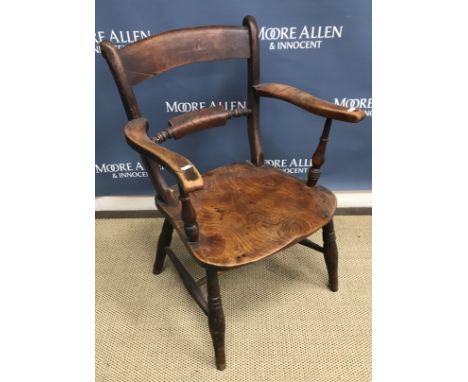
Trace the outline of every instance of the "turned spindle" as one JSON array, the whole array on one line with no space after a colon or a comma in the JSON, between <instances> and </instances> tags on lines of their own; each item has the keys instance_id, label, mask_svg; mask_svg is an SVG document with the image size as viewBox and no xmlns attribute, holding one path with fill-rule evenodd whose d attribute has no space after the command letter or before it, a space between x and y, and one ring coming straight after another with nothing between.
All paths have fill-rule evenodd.
<instances>
[{"instance_id":1,"label":"turned spindle","mask_svg":"<svg viewBox=\"0 0 468 382\"><path fill-rule=\"evenodd\" d=\"M179 184L179 189L181 205L182 207L181 212L181 216L184 223L184 230L187 236L188 242L198 242L199 232L198 225L196 219L196 213L192 203L189 196L183 189Z\"/></svg>"},{"instance_id":2,"label":"turned spindle","mask_svg":"<svg viewBox=\"0 0 468 382\"><path fill-rule=\"evenodd\" d=\"M218 278L217 271L207 268L207 283L208 305L208 315L209 327L215 352L216 366L218 370L223 370L226 368L225 345L225 319L223 311Z\"/></svg>"},{"instance_id":3,"label":"turned spindle","mask_svg":"<svg viewBox=\"0 0 468 382\"><path fill-rule=\"evenodd\" d=\"M250 115L253 110L246 108L238 108L228 111L222 106L216 106L190 112L179 115L169 120L169 127L166 129L157 133L151 140L159 145L169 139L179 139L189 134L210 128L224 126L229 119Z\"/></svg>"},{"instance_id":4,"label":"turned spindle","mask_svg":"<svg viewBox=\"0 0 468 382\"><path fill-rule=\"evenodd\" d=\"M338 291L338 250L336 242L336 236L335 236L333 220L331 220L328 224L323 227L322 233L324 244L324 258L325 260L329 278L329 286L330 290L334 292Z\"/></svg>"},{"instance_id":5,"label":"turned spindle","mask_svg":"<svg viewBox=\"0 0 468 382\"><path fill-rule=\"evenodd\" d=\"M318 145L312 157L312 166L309 170L308 176L308 180L307 184L311 187L315 186L321 174L321 167L325 161L325 155L330 129L331 129L332 119L327 118L325 123L321 137Z\"/></svg>"}]
</instances>

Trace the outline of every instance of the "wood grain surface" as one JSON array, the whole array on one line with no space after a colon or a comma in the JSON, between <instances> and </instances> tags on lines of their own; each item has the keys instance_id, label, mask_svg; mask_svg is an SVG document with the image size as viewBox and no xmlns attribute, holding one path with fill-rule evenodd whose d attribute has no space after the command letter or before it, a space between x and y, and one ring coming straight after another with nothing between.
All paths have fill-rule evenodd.
<instances>
[{"instance_id":1,"label":"wood grain surface","mask_svg":"<svg viewBox=\"0 0 468 382\"><path fill-rule=\"evenodd\" d=\"M223 166L203 175L204 188L190 194L193 205L197 213L197 220L199 227L199 239L197 243L189 243L184 232L184 223L181 218L180 205L169 205L158 199L157 203L160 210L173 224L188 249L197 260L204 265L220 269L228 269L255 262L300 241L322 227L330 221L336 208L336 199L333 193L322 187L318 186L311 188L298 179L270 166L258 167L246 162Z\"/></svg>"},{"instance_id":2,"label":"wood grain surface","mask_svg":"<svg viewBox=\"0 0 468 382\"><path fill-rule=\"evenodd\" d=\"M349 109L318 98L304 91L289 85L274 83L263 83L254 86L256 93L261 96L275 98L283 100L293 104L305 110L322 117L349 122L358 122L365 118L366 115L364 111L360 109Z\"/></svg>"},{"instance_id":3,"label":"wood grain surface","mask_svg":"<svg viewBox=\"0 0 468 382\"><path fill-rule=\"evenodd\" d=\"M181 155L157 144L152 141L147 135L148 123L145 118L139 118L130 121L126 125L124 131L128 144L142 155L151 159L164 166L178 178L179 182L185 191L188 192L203 188L203 180L196 167L187 159Z\"/></svg>"},{"instance_id":4,"label":"wood grain surface","mask_svg":"<svg viewBox=\"0 0 468 382\"><path fill-rule=\"evenodd\" d=\"M264 163L264 155L260 138L260 108L259 97L253 86L259 83L260 77L260 56L259 51L258 28L255 18L252 16L246 16L243 20L243 25L247 27L249 31L250 44L251 50L251 55L247 62L247 72L248 70L247 87L248 91L247 98L248 107L253 111L247 118L248 124L248 133L251 156L251 162L257 166L262 166Z\"/></svg>"},{"instance_id":5,"label":"wood grain surface","mask_svg":"<svg viewBox=\"0 0 468 382\"><path fill-rule=\"evenodd\" d=\"M251 114L251 110L246 108L236 108L232 110L227 110L222 106L215 106L189 112L178 115L170 119L169 124L170 127L157 133L152 139L155 143L162 143L169 139L180 139L192 133L215 127L224 126L229 119L243 116Z\"/></svg>"},{"instance_id":6,"label":"wood grain surface","mask_svg":"<svg viewBox=\"0 0 468 382\"><path fill-rule=\"evenodd\" d=\"M168 70L190 63L229 59L245 59L250 57L250 49L249 32L247 28L240 26L205 26L201 27L189 28L169 31L149 37L127 46L119 51L120 56L128 79L132 86L136 85L143 81Z\"/></svg>"}]
</instances>

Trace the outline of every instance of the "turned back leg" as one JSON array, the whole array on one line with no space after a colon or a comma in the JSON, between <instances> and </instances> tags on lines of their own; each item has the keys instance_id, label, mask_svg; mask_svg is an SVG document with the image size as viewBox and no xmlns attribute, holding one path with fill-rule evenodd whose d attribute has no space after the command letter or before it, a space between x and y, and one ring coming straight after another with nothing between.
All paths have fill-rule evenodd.
<instances>
[{"instance_id":1,"label":"turned back leg","mask_svg":"<svg viewBox=\"0 0 468 382\"><path fill-rule=\"evenodd\" d=\"M166 256L165 247L168 247L170 245L172 237L173 229L172 225L165 218L163 225L160 236L158 241L156 257L153 269L153 274L158 274L162 272L163 268L164 261Z\"/></svg>"},{"instance_id":2,"label":"turned back leg","mask_svg":"<svg viewBox=\"0 0 468 382\"><path fill-rule=\"evenodd\" d=\"M323 227L324 256L328 273L329 279L329 290L336 292L338 289L338 251L336 243L336 236L335 236L333 220L331 220L328 224Z\"/></svg>"},{"instance_id":3,"label":"turned back leg","mask_svg":"<svg viewBox=\"0 0 468 382\"><path fill-rule=\"evenodd\" d=\"M225 355L225 322L220 293L220 290L217 272L218 271L207 269L207 281L208 303L208 315L209 327L215 352L216 366L218 370L224 370L226 366Z\"/></svg>"}]
</instances>

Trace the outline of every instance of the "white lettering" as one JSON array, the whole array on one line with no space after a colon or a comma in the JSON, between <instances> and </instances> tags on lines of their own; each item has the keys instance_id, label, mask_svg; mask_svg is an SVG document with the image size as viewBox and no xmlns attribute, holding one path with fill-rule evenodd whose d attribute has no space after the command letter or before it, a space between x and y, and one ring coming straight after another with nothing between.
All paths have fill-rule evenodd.
<instances>
[{"instance_id":1,"label":"white lettering","mask_svg":"<svg viewBox=\"0 0 468 382\"><path fill-rule=\"evenodd\" d=\"M280 41L277 44L277 49L279 50L296 49L311 49L320 48L322 43L322 40L312 41L302 40L304 41L292 41L294 42L288 41L284 42Z\"/></svg>"},{"instance_id":2,"label":"white lettering","mask_svg":"<svg viewBox=\"0 0 468 382\"><path fill-rule=\"evenodd\" d=\"M105 170L105 164L102 164L101 167L96 164L95 167L96 174L97 173L107 172Z\"/></svg>"},{"instance_id":3,"label":"white lettering","mask_svg":"<svg viewBox=\"0 0 468 382\"><path fill-rule=\"evenodd\" d=\"M106 164L104 163L99 166L100 165L95 164L95 170L97 174L102 173L114 172L125 171L131 171L133 170L133 166L131 162L128 162L124 163L116 163Z\"/></svg>"},{"instance_id":4,"label":"white lettering","mask_svg":"<svg viewBox=\"0 0 468 382\"><path fill-rule=\"evenodd\" d=\"M333 26L333 37L342 38L343 26L338 26L340 27Z\"/></svg>"},{"instance_id":5,"label":"white lettering","mask_svg":"<svg viewBox=\"0 0 468 382\"><path fill-rule=\"evenodd\" d=\"M362 108L366 108L368 109L372 108L372 98L354 98L350 99L345 97L340 100L336 97L334 103L337 105L345 107L352 109Z\"/></svg>"},{"instance_id":6,"label":"white lettering","mask_svg":"<svg viewBox=\"0 0 468 382\"><path fill-rule=\"evenodd\" d=\"M135 169L138 170L145 170L143 166L140 162L137 162L136 167Z\"/></svg>"},{"instance_id":7,"label":"white lettering","mask_svg":"<svg viewBox=\"0 0 468 382\"><path fill-rule=\"evenodd\" d=\"M241 108L245 109L247 106L247 101L219 101L217 102L213 100L209 102L204 101L196 102L197 101L187 102L180 102L176 101L172 102L165 101L166 112L171 113L184 113L203 109L209 106L210 107L222 106L228 110L232 110L236 108Z\"/></svg>"},{"instance_id":8,"label":"white lettering","mask_svg":"<svg viewBox=\"0 0 468 382\"><path fill-rule=\"evenodd\" d=\"M310 38L308 31L308 30L307 26L304 26L299 37L301 39L305 38L308 39Z\"/></svg>"},{"instance_id":9,"label":"white lettering","mask_svg":"<svg viewBox=\"0 0 468 382\"><path fill-rule=\"evenodd\" d=\"M99 31L95 33L95 43L98 44L103 41L103 40L105 37L104 31Z\"/></svg>"},{"instance_id":10,"label":"white lettering","mask_svg":"<svg viewBox=\"0 0 468 382\"><path fill-rule=\"evenodd\" d=\"M334 101L335 104L340 106L345 107L350 111L354 111L359 108L364 109L365 112L367 116L372 116L372 98L346 98L346 97L341 99L335 98Z\"/></svg>"},{"instance_id":11,"label":"white lettering","mask_svg":"<svg viewBox=\"0 0 468 382\"><path fill-rule=\"evenodd\" d=\"M148 177L148 173L144 171L140 172L133 172L119 173L119 178L135 178L135 177L139 178Z\"/></svg>"},{"instance_id":12,"label":"white lettering","mask_svg":"<svg viewBox=\"0 0 468 382\"><path fill-rule=\"evenodd\" d=\"M136 30L128 31L130 30L124 31L119 31L111 30L109 36L109 40L115 45L120 48L127 44L133 43L139 40L149 37L151 34L149 30L147 31ZM98 31L95 35L95 41L98 45L105 37L104 31Z\"/></svg>"},{"instance_id":13,"label":"white lettering","mask_svg":"<svg viewBox=\"0 0 468 382\"><path fill-rule=\"evenodd\" d=\"M110 41L114 43L120 43L119 39L118 39L117 35L114 30L111 30L110 37Z\"/></svg>"},{"instance_id":14,"label":"white lettering","mask_svg":"<svg viewBox=\"0 0 468 382\"><path fill-rule=\"evenodd\" d=\"M169 112L176 112L177 110L177 103L175 100L172 104L172 105L168 102L166 100L165 104L166 102L166 111Z\"/></svg>"}]
</instances>

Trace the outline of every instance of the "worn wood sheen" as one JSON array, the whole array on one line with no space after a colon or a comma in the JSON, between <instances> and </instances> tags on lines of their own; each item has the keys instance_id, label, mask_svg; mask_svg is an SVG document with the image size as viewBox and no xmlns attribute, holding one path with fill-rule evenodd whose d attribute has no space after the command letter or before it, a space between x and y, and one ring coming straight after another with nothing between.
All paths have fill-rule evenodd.
<instances>
[{"instance_id":1,"label":"worn wood sheen","mask_svg":"<svg viewBox=\"0 0 468 382\"><path fill-rule=\"evenodd\" d=\"M272 167L257 167L249 163L241 163L220 167L203 175L204 186L203 190L191 193L191 200L197 213L197 221L199 225L199 241L194 244L189 244L184 229L184 224L181 218L180 206L168 205L159 201L158 208L174 225L194 257L202 264L220 269L227 269L255 262L279 251L288 246L305 238L326 224L332 217L336 208L336 198L331 192L320 186L310 188L298 179Z\"/></svg>"},{"instance_id":2,"label":"worn wood sheen","mask_svg":"<svg viewBox=\"0 0 468 382\"><path fill-rule=\"evenodd\" d=\"M152 159L158 163L164 166L175 175L177 176L181 185L186 192L197 190L203 188L203 181L201 176L196 167L187 159L181 155L154 143L147 135L148 125L146 118L139 118L128 122L124 129L125 135L130 146L143 155Z\"/></svg>"},{"instance_id":3,"label":"worn wood sheen","mask_svg":"<svg viewBox=\"0 0 468 382\"><path fill-rule=\"evenodd\" d=\"M258 29L256 21L253 16L246 16L243 20L243 24L248 28L251 48L251 55L247 63L248 74L247 83L247 88L248 106L253 112L247 117L248 129L248 133L251 156L251 162L257 166L260 166L264 164L264 156L260 140L260 124L259 120L260 116L260 109L259 96L254 90L253 86L259 83L260 77L260 59L259 50Z\"/></svg>"},{"instance_id":4,"label":"worn wood sheen","mask_svg":"<svg viewBox=\"0 0 468 382\"><path fill-rule=\"evenodd\" d=\"M336 209L336 199L333 193L317 184L325 158L326 148L333 119L350 122L358 122L366 116L362 110L345 108L320 99L302 90L288 85L271 83L260 84L260 60L257 22L252 16L246 16L241 26L209 26L174 30L149 37L118 50L109 40L101 43L102 52L114 77L129 121L124 130L128 144L139 153L157 194L156 202L160 211L166 219L159 239L153 273L160 274L167 254L189 293L207 316L218 370L226 368L225 343L225 323L218 276L221 272L256 262L297 243L323 253L329 277L329 289L338 291L338 252L332 219ZM247 64L247 108L228 111L221 107L214 107L178 115L169 120L169 127L150 138L148 134L148 122L141 115L133 89L135 85L173 68L192 63L227 59L245 59ZM264 165L264 155L260 140L260 96L283 100L326 119L323 131L313 156L307 184L297 178L272 167ZM247 133L250 149L250 162L231 164L210 171L202 176L194 165L183 156L160 145L168 139L182 139L193 133L225 124L229 118L247 116ZM174 228L192 255L206 270L206 276L196 282L169 246ZM160 165L177 177L177 184L169 188L161 172ZM323 247L306 238L322 227ZM207 282L207 300L199 287Z\"/></svg>"},{"instance_id":5,"label":"worn wood sheen","mask_svg":"<svg viewBox=\"0 0 468 382\"><path fill-rule=\"evenodd\" d=\"M360 109L349 109L329 102L316 97L304 91L289 85L274 83L265 83L254 86L256 93L262 96L280 99L286 101L314 114L327 118L350 122L360 122L366 115L364 111Z\"/></svg>"},{"instance_id":6,"label":"worn wood sheen","mask_svg":"<svg viewBox=\"0 0 468 382\"><path fill-rule=\"evenodd\" d=\"M312 157L312 166L309 170L308 175L308 179L307 184L311 187L315 186L320 178L321 172L321 168L325 161L325 155L330 131L331 127L332 119L328 118L327 117L324 127L319 143Z\"/></svg>"},{"instance_id":7,"label":"worn wood sheen","mask_svg":"<svg viewBox=\"0 0 468 382\"><path fill-rule=\"evenodd\" d=\"M156 134L157 135L151 139L157 143L162 143L168 139L172 138L178 140L190 134L210 128L224 126L229 119L243 116L251 114L251 109L246 109L238 108L231 110L227 110L222 106L217 106L215 107L210 107L178 115L169 120L169 128Z\"/></svg>"},{"instance_id":8,"label":"worn wood sheen","mask_svg":"<svg viewBox=\"0 0 468 382\"><path fill-rule=\"evenodd\" d=\"M250 57L249 29L239 26L204 26L170 31L149 37L127 46L119 51L124 68L129 81L132 86L136 85L143 81L170 69L191 63L209 61L231 59L245 59Z\"/></svg>"}]
</instances>

